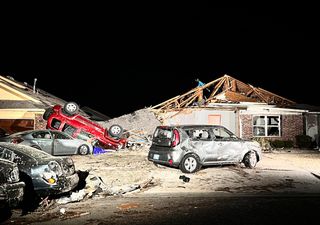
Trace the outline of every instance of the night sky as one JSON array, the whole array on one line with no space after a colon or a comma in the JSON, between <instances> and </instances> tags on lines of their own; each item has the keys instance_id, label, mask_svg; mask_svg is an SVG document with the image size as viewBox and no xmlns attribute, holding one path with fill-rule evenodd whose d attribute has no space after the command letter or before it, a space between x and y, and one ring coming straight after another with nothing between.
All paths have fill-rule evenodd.
<instances>
[{"instance_id":1,"label":"night sky","mask_svg":"<svg viewBox=\"0 0 320 225\"><path fill-rule=\"evenodd\" d=\"M138 10L117 8L105 10L96 8L97 11L61 9L52 13L46 10L30 13L18 20L14 20L10 17L2 18L0 71L1 75L9 75L20 81L32 84L34 78L38 78L37 87L68 101L74 101L83 106L88 106L112 117L119 116L147 106L155 105L175 96L186 92L197 85L194 79L198 78L205 83L227 74L245 82L265 89L300 103L319 105L319 84L316 80L319 73L319 37L317 33L319 17L315 7L305 8L300 7L288 8L215 8L204 5L199 7L180 7L176 9L151 6L148 10L142 8Z\"/></svg>"}]
</instances>

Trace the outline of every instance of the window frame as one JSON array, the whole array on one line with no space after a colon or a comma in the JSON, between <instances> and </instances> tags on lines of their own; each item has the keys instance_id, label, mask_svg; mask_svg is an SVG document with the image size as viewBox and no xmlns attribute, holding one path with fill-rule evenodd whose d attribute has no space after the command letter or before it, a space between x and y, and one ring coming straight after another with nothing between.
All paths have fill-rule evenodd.
<instances>
[{"instance_id":1,"label":"window frame","mask_svg":"<svg viewBox=\"0 0 320 225\"><path fill-rule=\"evenodd\" d=\"M253 137L280 137L282 136L282 132L281 127L282 126L281 121L281 115L253 115L252 120L252 131ZM279 120L278 125L268 125L268 117L277 117ZM271 127L277 127L279 131L279 134L277 135L269 135L268 132L268 128L270 128ZM262 125L254 125L254 118L256 117L264 117L264 124ZM255 127L262 127L264 128L265 134L263 135L256 135L255 132Z\"/></svg>"}]
</instances>

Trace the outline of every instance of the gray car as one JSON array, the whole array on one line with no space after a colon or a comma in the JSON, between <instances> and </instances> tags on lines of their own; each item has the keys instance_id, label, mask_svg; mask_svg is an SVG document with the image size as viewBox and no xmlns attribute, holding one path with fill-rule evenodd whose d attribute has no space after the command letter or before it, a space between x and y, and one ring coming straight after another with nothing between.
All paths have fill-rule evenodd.
<instances>
[{"instance_id":1,"label":"gray car","mask_svg":"<svg viewBox=\"0 0 320 225\"><path fill-rule=\"evenodd\" d=\"M211 165L234 164L244 163L245 166L249 168L254 168L259 160L261 160L261 148L258 142L246 141L237 137L230 131L223 126L205 125L187 125L183 126L160 126L156 128L153 137L152 144L149 150L148 159L154 163L163 164L175 167L179 167L184 173L192 173L197 171L203 165Z\"/></svg>"},{"instance_id":2,"label":"gray car","mask_svg":"<svg viewBox=\"0 0 320 225\"><path fill-rule=\"evenodd\" d=\"M7 160L3 159L2 158L1 149L0 151L0 211L6 210L12 207L14 207L18 205L18 203L22 201L24 190L25 183L20 181L19 174L19 172L17 164Z\"/></svg>"},{"instance_id":3,"label":"gray car","mask_svg":"<svg viewBox=\"0 0 320 225\"><path fill-rule=\"evenodd\" d=\"M76 139L65 133L64 132L48 130L30 130L26 131L17 133L4 137L0 139L1 142L8 142L12 143L25 145L33 147L46 152L52 155L71 155L76 154L85 155L91 153L93 149L92 145L85 141L78 139Z\"/></svg>"}]
</instances>

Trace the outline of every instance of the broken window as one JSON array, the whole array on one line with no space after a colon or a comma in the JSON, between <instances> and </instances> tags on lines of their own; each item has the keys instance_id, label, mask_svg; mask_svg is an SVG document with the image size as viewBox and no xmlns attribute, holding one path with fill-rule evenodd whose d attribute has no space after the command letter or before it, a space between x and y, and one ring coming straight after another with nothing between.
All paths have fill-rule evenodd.
<instances>
[{"instance_id":1,"label":"broken window","mask_svg":"<svg viewBox=\"0 0 320 225\"><path fill-rule=\"evenodd\" d=\"M233 133L229 133L225 128L221 127L217 127L213 128L213 133L215 137L216 140L229 139L231 138L232 134Z\"/></svg>"},{"instance_id":2,"label":"broken window","mask_svg":"<svg viewBox=\"0 0 320 225\"><path fill-rule=\"evenodd\" d=\"M68 135L64 134L65 133L55 132L54 131L52 132L55 139L71 139Z\"/></svg>"},{"instance_id":3,"label":"broken window","mask_svg":"<svg viewBox=\"0 0 320 225\"><path fill-rule=\"evenodd\" d=\"M208 129L192 129L190 130L186 130L186 132L191 139L196 140L211 140L211 138L210 133Z\"/></svg>"},{"instance_id":4,"label":"broken window","mask_svg":"<svg viewBox=\"0 0 320 225\"><path fill-rule=\"evenodd\" d=\"M62 131L63 131L71 136L73 135L73 134L76 130L76 128L66 123L63 128Z\"/></svg>"},{"instance_id":5,"label":"broken window","mask_svg":"<svg viewBox=\"0 0 320 225\"><path fill-rule=\"evenodd\" d=\"M79 134L78 133L77 138L82 140L86 141L91 138L94 137L94 136L89 133L85 132L86 131L81 130Z\"/></svg>"},{"instance_id":6,"label":"broken window","mask_svg":"<svg viewBox=\"0 0 320 225\"><path fill-rule=\"evenodd\" d=\"M51 139L51 134L50 136L49 132L45 131L38 131L40 132L35 132L31 135L35 138L38 138L45 139L43 138L47 139Z\"/></svg>"},{"instance_id":7,"label":"broken window","mask_svg":"<svg viewBox=\"0 0 320 225\"><path fill-rule=\"evenodd\" d=\"M274 137L275 136L279 137L280 135L280 116L254 116L253 119L253 136L266 137L272 136Z\"/></svg>"},{"instance_id":8,"label":"broken window","mask_svg":"<svg viewBox=\"0 0 320 225\"><path fill-rule=\"evenodd\" d=\"M61 122L61 121L54 118L51 123L51 127L56 128L54 129L59 129Z\"/></svg>"}]
</instances>

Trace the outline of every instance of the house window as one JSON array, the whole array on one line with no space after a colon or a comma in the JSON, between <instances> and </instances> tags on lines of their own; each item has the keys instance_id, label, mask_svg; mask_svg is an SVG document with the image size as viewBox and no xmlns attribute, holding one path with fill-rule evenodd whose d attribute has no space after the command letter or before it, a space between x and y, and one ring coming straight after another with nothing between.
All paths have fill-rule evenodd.
<instances>
[{"instance_id":1,"label":"house window","mask_svg":"<svg viewBox=\"0 0 320 225\"><path fill-rule=\"evenodd\" d=\"M253 136L260 137L279 137L280 135L280 116L254 116L253 119Z\"/></svg>"}]
</instances>

